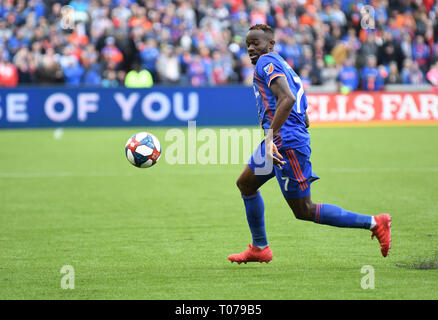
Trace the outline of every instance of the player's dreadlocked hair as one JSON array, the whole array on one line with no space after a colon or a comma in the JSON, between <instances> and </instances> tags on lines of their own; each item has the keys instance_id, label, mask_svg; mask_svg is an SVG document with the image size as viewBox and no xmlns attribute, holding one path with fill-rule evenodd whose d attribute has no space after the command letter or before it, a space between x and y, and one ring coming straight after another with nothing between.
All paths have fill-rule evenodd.
<instances>
[{"instance_id":1,"label":"player's dreadlocked hair","mask_svg":"<svg viewBox=\"0 0 438 320\"><path fill-rule=\"evenodd\" d=\"M273 36L274 35L274 31L273 30L269 25L263 24L257 24L252 26L248 29L251 31L252 30L261 30Z\"/></svg>"}]
</instances>

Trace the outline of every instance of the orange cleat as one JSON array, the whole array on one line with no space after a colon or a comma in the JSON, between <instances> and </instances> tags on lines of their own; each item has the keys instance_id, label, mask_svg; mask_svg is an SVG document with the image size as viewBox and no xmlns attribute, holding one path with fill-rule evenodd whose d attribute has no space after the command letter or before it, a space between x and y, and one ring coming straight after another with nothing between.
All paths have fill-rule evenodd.
<instances>
[{"instance_id":1,"label":"orange cleat","mask_svg":"<svg viewBox=\"0 0 438 320\"><path fill-rule=\"evenodd\" d=\"M388 214L382 214L374 217L377 224L371 229L372 233L371 237L372 239L376 236L380 244L383 257L387 256L391 247L391 216Z\"/></svg>"},{"instance_id":2,"label":"orange cleat","mask_svg":"<svg viewBox=\"0 0 438 320\"><path fill-rule=\"evenodd\" d=\"M260 248L251 244L249 244L248 249L238 254L232 254L228 256L228 258L233 264L233 262L237 262L238 264L242 263L242 262L246 264L248 262L261 262L259 263L265 262L267 263L272 260L273 256L273 254L269 246L265 247L264 249L260 249Z\"/></svg>"}]
</instances>

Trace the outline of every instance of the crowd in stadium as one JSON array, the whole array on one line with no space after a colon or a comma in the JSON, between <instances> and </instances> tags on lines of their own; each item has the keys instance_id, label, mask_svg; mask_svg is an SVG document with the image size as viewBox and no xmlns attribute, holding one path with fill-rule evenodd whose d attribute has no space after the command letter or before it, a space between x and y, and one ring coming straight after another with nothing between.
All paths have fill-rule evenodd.
<instances>
[{"instance_id":1,"label":"crowd in stadium","mask_svg":"<svg viewBox=\"0 0 438 320\"><path fill-rule=\"evenodd\" d=\"M130 79L140 80L140 70L151 76L144 85L159 84L203 86L243 83L251 85L253 69L246 52L245 37L250 26L256 24L268 24L275 29L276 49L301 76L304 86L335 84L341 90L380 90L386 84L438 84L438 10L434 0L278 0L265 1L245 0L87 0L0 0L0 86L58 84L112 87L126 84L127 74L131 73Z\"/></svg>"}]
</instances>

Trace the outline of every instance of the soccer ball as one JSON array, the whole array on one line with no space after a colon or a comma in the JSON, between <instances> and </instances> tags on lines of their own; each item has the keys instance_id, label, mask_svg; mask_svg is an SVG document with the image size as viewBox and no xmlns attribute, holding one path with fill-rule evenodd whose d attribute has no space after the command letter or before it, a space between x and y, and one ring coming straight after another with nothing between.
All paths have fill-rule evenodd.
<instances>
[{"instance_id":1,"label":"soccer ball","mask_svg":"<svg viewBox=\"0 0 438 320\"><path fill-rule=\"evenodd\" d=\"M141 132L132 136L127 142L125 148L125 154L129 162L133 165L140 168L147 168L152 166L159 160L161 153L161 148L159 140L153 135L147 132Z\"/></svg>"}]
</instances>

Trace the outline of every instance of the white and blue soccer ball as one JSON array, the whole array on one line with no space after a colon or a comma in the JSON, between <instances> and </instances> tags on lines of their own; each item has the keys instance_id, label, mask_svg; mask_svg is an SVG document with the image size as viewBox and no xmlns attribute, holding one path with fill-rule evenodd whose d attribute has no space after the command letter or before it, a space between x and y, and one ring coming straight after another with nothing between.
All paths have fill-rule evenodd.
<instances>
[{"instance_id":1,"label":"white and blue soccer ball","mask_svg":"<svg viewBox=\"0 0 438 320\"><path fill-rule=\"evenodd\" d=\"M146 132L141 132L132 136L127 142L125 146L125 154L129 162L133 165L140 168L147 168L153 166L159 159L161 155L161 146L159 140L155 136L150 133Z\"/></svg>"}]
</instances>

